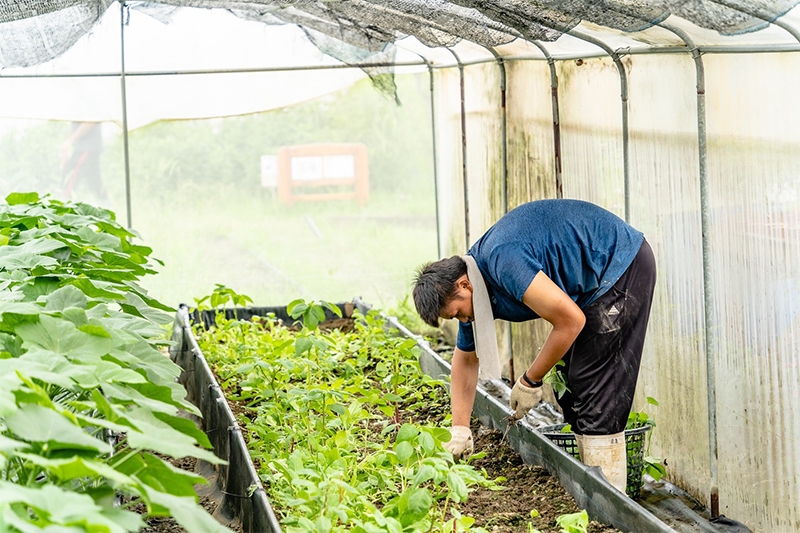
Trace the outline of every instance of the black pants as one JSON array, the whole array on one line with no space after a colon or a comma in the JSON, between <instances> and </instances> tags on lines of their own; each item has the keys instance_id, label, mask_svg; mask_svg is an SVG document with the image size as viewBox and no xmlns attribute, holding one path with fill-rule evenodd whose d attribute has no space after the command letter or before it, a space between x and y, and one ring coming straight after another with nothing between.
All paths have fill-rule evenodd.
<instances>
[{"instance_id":1,"label":"black pants","mask_svg":"<svg viewBox=\"0 0 800 533\"><path fill-rule=\"evenodd\" d=\"M610 290L583 310L586 317L585 327L563 359L566 366L561 368L567 380L569 389L558 401L565 416L565 421L571 425L574 432L580 435L600 435L615 434L624 430L631 407L637 382L646 330L648 323L656 277L655 260L648 242L645 240L631 265Z\"/></svg>"}]
</instances>

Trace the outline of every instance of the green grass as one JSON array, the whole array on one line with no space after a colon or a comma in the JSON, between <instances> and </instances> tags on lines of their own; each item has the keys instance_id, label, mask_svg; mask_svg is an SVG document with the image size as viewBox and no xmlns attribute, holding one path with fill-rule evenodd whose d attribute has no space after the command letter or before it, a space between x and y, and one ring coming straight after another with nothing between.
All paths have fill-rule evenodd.
<instances>
[{"instance_id":1,"label":"green grass","mask_svg":"<svg viewBox=\"0 0 800 533\"><path fill-rule=\"evenodd\" d=\"M342 301L360 296L366 301L384 308L393 306L408 294L414 270L423 262L437 259L433 194L374 193L368 206L360 207L351 201L305 202L285 207L267 189L256 194L225 187L199 187L190 195L183 195L169 202L133 198L134 228L141 234L143 242L154 249L153 255L165 262L158 275L143 279L143 286L155 297L168 304L193 303L193 298L210 293L216 283L221 283L251 297L256 305L283 305L296 298Z\"/></svg>"}]
</instances>

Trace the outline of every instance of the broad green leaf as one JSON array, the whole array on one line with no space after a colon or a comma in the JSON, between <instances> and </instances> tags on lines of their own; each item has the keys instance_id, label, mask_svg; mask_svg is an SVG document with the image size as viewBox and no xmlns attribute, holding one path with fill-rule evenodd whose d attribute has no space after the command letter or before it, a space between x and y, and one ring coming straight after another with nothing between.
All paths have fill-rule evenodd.
<instances>
[{"instance_id":1,"label":"broad green leaf","mask_svg":"<svg viewBox=\"0 0 800 533\"><path fill-rule=\"evenodd\" d=\"M70 376L81 384L83 388L88 389L106 385L112 383L133 384L146 383L146 378L137 372L130 369L121 367L114 363L106 361L99 361L91 365L74 365Z\"/></svg>"},{"instance_id":2,"label":"broad green leaf","mask_svg":"<svg viewBox=\"0 0 800 533\"><path fill-rule=\"evenodd\" d=\"M178 416L170 416L164 413L155 412L154 416L174 429L184 434L194 438L202 446L206 448L213 448L205 432L198 428L196 424L190 419Z\"/></svg>"},{"instance_id":3,"label":"broad green leaf","mask_svg":"<svg viewBox=\"0 0 800 533\"><path fill-rule=\"evenodd\" d=\"M137 254L127 254L123 253L106 251L101 254L101 257L105 264L110 268L120 268L132 271L139 276L155 273L152 269L149 269L141 266L147 262L144 258Z\"/></svg>"},{"instance_id":4,"label":"broad green leaf","mask_svg":"<svg viewBox=\"0 0 800 533\"><path fill-rule=\"evenodd\" d=\"M432 466L427 464L423 464L419 469L415 475L412 482L413 486L418 486L430 480L434 479L436 472L435 468Z\"/></svg>"},{"instance_id":5,"label":"broad green leaf","mask_svg":"<svg viewBox=\"0 0 800 533\"><path fill-rule=\"evenodd\" d=\"M176 430L166 423L159 420L147 409L136 408L127 413L127 417L136 427L140 433L128 434L128 444L135 449L147 449L177 458L190 456L205 460L214 464L225 464L224 460L218 458L211 452L195 446L195 439Z\"/></svg>"},{"instance_id":6,"label":"broad green leaf","mask_svg":"<svg viewBox=\"0 0 800 533\"><path fill-rule=\"evenodd\" d=\"M38 203L40 200L39 194L35 192L28 192L24 193L20 192L15 192L8 195L5 199L6 203L10 205L29 204Z\"/></svg>"},{"instance_id":7,"label":"broad green leaf","mask_svg":"<svg viewBox=\"0 0 800 533\"><path fill-rule=\"evenodd\" d=\"M155 309L159 309L173 314L177 311L175 308L164 304L155 299L148 296L146 291L136 283L132 281L126 281L121 284L127 288L129 292L133 292L138 296L149 306Z\"/></svg>"},{"instance_id":8,"label":"broad green leaf","mask_svg":"<svg viewBox=\"0 0 800 533\"><path fill-rule=\"evenodd\" d=\"M8 512L3 512L3 519L12 521L15 527L24 532L30 531L50 533L97 532L124 533L128 530L124 527L134 525L139 528L144 525L143 521L132 513L125 513L122 526L116 520L121 517L119 511L110 511L101 507L88 495L62 489L52 485L44 485L38 488L20 486L4 481L0 481L0 509L6 505L20 504L35 509L38 515L53 524L44 530L32 525L36 523L26 512L23 516L15 515L11 516Z\"/></svg>"},{"instance_id":9,"label":"broad green leaf","mask_svg":"<svg viewBox=\"0 0 800 533\"><path fill-rule=\"evenodd\" d=\"M425 432L421 432L419 436L418 442L423 451L427 454L429 454L433 452L435 448L435 442L433 437L429 433Z\"/></svg>"},{"instance_id":10,"label":"broad green leaf","mask_svg":"<svg viewBox=\"0 0 800 533\"><path fill-rule=\"evenodd\" d=\"M109 312L109 316L103 317L103 321L108 327L124 331L127 333L146 338L158 337L163 334L163 329L157 325L143 318L125 313L115 312ZM99 311L89 314L89 316L95 316L99 314L102 316Z\"/></svg>"},{"instance_id":11,"label":"broad green leaf","mask_svg":"<svg viewBox=\"0 0 800 533\"><path fill-rule=\"evenodd\" d=\"M29 315L38 316L42 311L42 307L33 303L27 302L0 301L0 314L4 315L7 313L18 315Z\"/></svg>"},{"instance_id":12,"label":"broad green leaf","mask_svg":"<svg viewBox=\"0 0 800 533\"><path fill-rule=\"evenodd\" d=\"M299 318L308 307L308 305L302 299L298 299L291 302L287 305L287 313L293 318Z\"/></svg>"},{"instance_id":13,"label":"broad green leaf","mask_svg":"<svg viewBox=\"0 0 800 533\"><path fill-rule=\"evenodd\" d=\"M22 348L22 340L17 336L4 333L0 333L0 352L7 352L12 357L20 357L24 352Z\"/></svg>"},{"instance_id":14,"label":"broad green leaf","mask_svg":"<svg viewBox=\"0 0 800 533\"><path fill-rule=\"evenodd\" d=\"M79 289L87 296L91 298L105 298L113 300L124 300L126 293L115 288L106 282L94 281L87 278L78 278L71 281L70 284L73 285Z\"/></svg>"},{"instance_id":15,"label":"broad green leaf","mask_svg":"<svg viewBox=\"0 0 800 533\"><path fill-rule=\"evenodd\" d=\"M448 485L454 500L458 502L463 502L467 500L468 494L467 487L461 476L456 472L450 471L447 475L447 483Z\"/></svg>"},{"instance_id":16,"label":"broad green leaf","mask_svg":"<svg viewBox=\"0 0 800 533\"><path fill-rule=\"evenodd\" d=\"M119 237L106 233L94 231L90 226L82 226L76 233L79 237L88 243L106 250L116 250L120 249L121 243Z\"/></svg>"},{"instance_id":17,"label":"broad green leaf","mask_svg":"<svg viewBox=\"0 0 800 533\"><path fill-rule=\"evenodd\" d=\"M71 322L58 318L42 315L37 324L24 324L17 327L16 332L24 340L23 347L27 347L31 345L36 345L75 360L90 362L96 361L111 350L115 344L111 339L99 337L78 330Z\"/></svg>"},{"instance_id":18,"label":"broad green leaf","mask_svg":"<svg viewBox=\"0 0 800 533\"><path fill-rule=\"evenodd\" d=\"M433 501L427 489L412 487L407 489L401 495L398 502L398 509L399 511L398 518L403 526L407 527L419 521L427 515L433 502Z\"/></svg>"},{"instance_id":19,"label":"broad green leaf","mask_svg":"<svg viewBox=\"0 0 800 533\"><path fill-rule=\"evenodd\" d=\"M61 286L61 280L54 277L47 276L43 277L36 277L21 287L21 291L25 296L25 300L30 302L37 301L40 296L49 294L55 291Z\"/></svg>"},{"instance_id":20,"label":"broad green leaf","mask_svg":"<svg viewBox=\"0 0 800 533\"><path fill-rule=\"evenodd\" d=\"M396 437L396 442L408 441L413 440L419 434L419 430L414 426L406 423L402 425Z\"/></svg>"},{"instance_id":21,"label":"broad green leaf","mask_svg":"<svg viewBox=\"0 0 800 533\"><path fill-rule=\"evenodd\" d=\"M51 450L66 449L75 449L94 450L100 453L107 453L112 450L108 444L87 434L79 427L57 412L38 405L25 405L17 411L6 417L6 424L9 429L20 438L29 441L43 443Z\"/></svg>"},{"instance_id":22,"label":"broad green leaf","mask_svg":"<svg viewBox=\"0 0 800 533\"><path fill-rule=\"evenodd\" d=\"M229 529L223 526L196 503L193 497L180 497L147 488L146 493L147 500L150 505L157 504L156 509L160 508L172 516L188 531L192 533L230 533Z\"/></svg>"},{"instance_id":23,"label":"broad green leaf","mask_svg":"<svg viewBox=\"0 0 800 533\"><path fill-rule=\"evenodd\" d=\"M86 311L83 309L75 307L70 307L65 309L61 313L61 317L75 325L79 329L83 326L87 325L89 321Z\"/></svg>"},{"instance_id":24,"label":"broad green leaf","mask_svg":"<svg viewBox=\"0 0 800 533\"><path fill-rule=\"evenodd\" d=\"M203 477L175 467L163 460L149 453L139 453L125 457L125 460L114 466L114 470L124 476L135 479L142 483L159 491L178 496L197 497L193 485L208 482Z\"/></svg>"},{"instance_id":25,"label":"broad green leaf","mask_svg":"<svg viewBox=\"0 0 800 533\"><path fill-rule=\"evenodd\" d=\"M19 380L16 375L4 375L0 374L0 417L4 417L18 410L15 397L12 391L16 389L19 385Z\"/></svg>"},{"instance_id":26,"label":"broad green leaf","mask_svg":"<svg viewBox=\"0 0 800 533\"><path fill-rule=\"evenodd\" d=\"M54 291L44 298L45 304L45 310L50 311L62 311L71 307L83 309L87 309L87 299L85 294L78 288L70 285L67 285Z\"/></svg>"},{"instance_id":27,"label":"broad green leaf","mask_svg":"<svg viewBox=\"0 0 800 533\"><path fill-rule=\"evenodd\" d=\"M59 370L65 368L59 366L59 360L64 358L50 352L46 352L42 354L35 352L32 354L26 353L23 357L5 360L0 360L0 373L5 374L12 374L16 372L33 379L39 380L45 383L56 385L67 390L76 390L76 383L67 375ZM45 354L50 354L55 357L48 363L40 360L45 358Z\"/></svg>"},{"instance_id":28,"label":"broad green leaf","mask_svg":"<svg viewBox=\"0 0 800 533\"><path fill-rule=\"evenodd\" d=\"M12 439L6 436L0 435L0 452L6 454L11 454L8 452L15 452L21 450L29 449L30 445L26 443Z\"/></svg>"},{"instance_id":29,"label":"broad green leaf","mask_svg":"<svg viewBox=\"0 0 800 533\"><path fill-rule=\"evenodd\" d=\"M332 527L331 519L326 516L322 515L317 518L315 525L315 531L322 533L329 533Z\"/></svg>"},{"instance_id":30,"label":"broad green leaf","mask_svg":"<svg viewBox=\"0 0 800 533\"><path fill-rule=\"evenodd\" d=\"M120 366L127 366L133 369L141 369L146 371L148 379L156 383L174 383L174 379L180 375L181 371L180 367L173 362L144 341L128 347L128 351L118 350L112 350L105 359L111 358L124 364Z\"/></svg>"},{"instance_id":31,"label":"broad green leaf","mask_svg":"<svg viewBox=\"0 0 800 533\"><path fill-rule=\"evenodd\" d=\"M40 455L29 453L16 453L17 456L28 462L44 469L54 476L63 481L67 481L89 477L102 477L111 481L114 488L131 487L136 487L136 480L122 471L113 468L107 464L102 462L75 456L62 459L49 459Z\"/></svg>"},{"instance_id":32,"label":"broad green leaf","mask_svg":"<svg viewBox=\"0 0 800 533\"><path fill-rule=\"evenodd\" d=\"M166 324L170 323L174 320L173 316L159 309L154 308L150 306L140 297L136 294L132 293L126 293L126 304L121 304L124 310L134 315L140 316L156 324Z\"/></svg>"},{"instance_id":33,"label":"broad green leaf","mask_svg":"<svg viewBox=\"0 0 800 533\"><path fill-rule=\"evenodd\" d=\"M401 464L406 464L408 460L412 457L414 453L414 449L412 445L407 441L403 441L396 444L395 448L395 452L397 457Z\"/></svg>"},{"instance_id":34,"label":"broad green leaf","mask_svg":"<svg viewBox=\"0 0 800 533\"><path fill-rule=\"evenodd\" d=\"M102 388L104 393L109 399L116 400L116 403L129 403L141 406L145 408L150 412L162 412L173 415L177 412L178 408L170 402L166 402L143 394L126 384L105 383Z\"/></svg>"},{"instance_id":35,"label":"broad green leaf","mask_svg":"<svg viewBox=\"0 0 800 533\"><path fill-rule=\"evenodd\" d=\"M77 327L79 328L77 329L85 333L99 337L107 338L111 339L111 336L106 329L102 326L95 324L85 324Z\"/></svg>"},{"instance_id":36,"label":"broad green leaf","mask_svg":"<svg viewBox=\"0 0 800 533\"><path fill-rule=\"evenodd\" d=\"M42 238L27 242L17 246L8 246L0 247L0 266L8 270L13 270L23 268L29 269L37 265L58 265L57 261L51 257L44 255L66 246L63 242L49 238Z\"/></svg>"},{"instance_id":37,"label":"broad green leaf","mask_svg":"<svg viewBox=\"0 0 800 533\"><path fill-rule=\"evenodd\" d=\"M300 337L295 342L295 352L296 356L300 356L312 348L313 344L311 340L305 337Z\"/></svg>"},{"instance_id":38,"label":"broad green leaf","mask_svg":"<svg viewBox=\"0 0 800 533\"><path fill-rule=\"evenodd\" d=\"M321 305L327 308L333 312L336 316L341 317L342 317L342 312L340 308L336 305L332 303L324 301L320 301Z\"/></svg>"}]
</instances>

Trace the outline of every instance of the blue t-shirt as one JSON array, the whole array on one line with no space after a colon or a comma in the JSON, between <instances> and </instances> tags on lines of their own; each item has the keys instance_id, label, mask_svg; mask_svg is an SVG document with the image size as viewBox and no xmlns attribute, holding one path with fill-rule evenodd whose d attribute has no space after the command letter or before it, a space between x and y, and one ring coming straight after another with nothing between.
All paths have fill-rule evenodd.
<instances>
[{"instance_id":1,"label":"blue t-shirt","mask_svg":"<svg viewBox=\"0 0 800 533\"><path fill-rule=\"evenodd\" d=\"M495 318L518 323L540 317L522 302L523 295L536 275L542 271L582 309L589 305L611 288L628 268L637 254L643 241L643 234L612 213L596 205L584 201L563 199L535 201L518 206L497 221L469 250L484 278ZM457 346L464 351L474 351L473 325L460 323Z\"/></svg>"}]
</instances>

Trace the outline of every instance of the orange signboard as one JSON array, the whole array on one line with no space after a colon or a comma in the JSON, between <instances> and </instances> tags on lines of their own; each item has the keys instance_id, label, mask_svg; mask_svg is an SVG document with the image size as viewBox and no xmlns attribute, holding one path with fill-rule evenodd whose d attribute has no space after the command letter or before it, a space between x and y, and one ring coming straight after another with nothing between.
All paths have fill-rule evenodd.
<instances>
[{"instance_id":1,"label":"orange signboard","mask_svg":"<svg viewBox=\"0 0 800 533\"><path fill-rule=\"evenodd\" d=\"M315 201L341 199L355 199L359 205L365 205L369 199L369 176L367 150L365 144L355 143L320 143L283 147L278 150L278 192L280 200L289 206L296 201Z\"/></svg>"}]
</instances>

